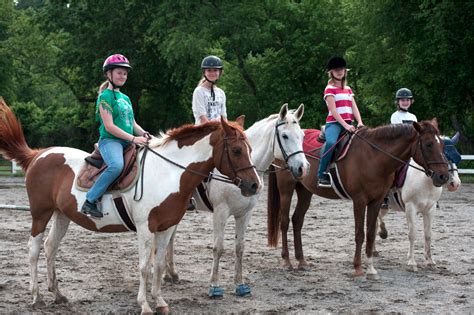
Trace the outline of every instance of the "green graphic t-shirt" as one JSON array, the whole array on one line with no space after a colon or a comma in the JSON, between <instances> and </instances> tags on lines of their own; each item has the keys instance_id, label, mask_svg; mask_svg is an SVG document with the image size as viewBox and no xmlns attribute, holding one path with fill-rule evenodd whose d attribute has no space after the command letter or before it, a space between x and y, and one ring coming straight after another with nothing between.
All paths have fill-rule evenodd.
<instances>
[{"instance_id":1,"label":"green graphic t-shirt","mask_svg":"<svg viewBox=\"0 0 474 315\"><path fill-rule=\"evenodd\" d=\"M114 92L109 89L105 89L99 96L96 103L96 119L100 124L99 131L100 135L100 139L108 138L115 139L119 139L107 131L101 118L99 110L101 108L112 114L114 124L123 131L133 135L133 126L134 118L133 109L129 97L121 92L115 91L116 100L114 97Z\"/></svg>"}]
</instances>

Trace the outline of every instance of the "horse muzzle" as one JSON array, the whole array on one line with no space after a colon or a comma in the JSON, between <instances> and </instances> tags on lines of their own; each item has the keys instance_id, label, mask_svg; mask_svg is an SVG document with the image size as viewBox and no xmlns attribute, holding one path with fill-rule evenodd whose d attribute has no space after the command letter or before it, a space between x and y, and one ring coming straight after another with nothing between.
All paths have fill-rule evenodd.
<instances>
[{"instance_id":1,"label":"horse muzzle","mask_svg":"<svg viewBox=\"0 0 474 315\"><path fill-rule=\"evenodd\" d=\"M243 196L248 197L255 195L260 191L260 188L261 186L259 182L251 181L241 180L240 180L238 185L237 183L237 187L239 187Z\"/></svg>"},{"instance_id":2,"label":"horse muzzle","mask_svg":"<svg viewBox=\"0 0 474 315\"><path fill-rule=\"evenodd\" d=\"M295 179L300 180L304 178L308 173L309 175L310 165L307 161L306 163L302 163L299 165L295 167L296 166L289 166L289 169Z\"/></svg>"},{"instance_id":3,"label":"horse muzzle","mask_svg":"<svg viewBox=\"0 0 474 315\"><path fill-rule=\"evenodd\" d=\"M450 180L450 176L445 174L439 173L434 172L431 176L432 181L435 187L440 187L445 184Z\"/></svg>"}]
</instances>

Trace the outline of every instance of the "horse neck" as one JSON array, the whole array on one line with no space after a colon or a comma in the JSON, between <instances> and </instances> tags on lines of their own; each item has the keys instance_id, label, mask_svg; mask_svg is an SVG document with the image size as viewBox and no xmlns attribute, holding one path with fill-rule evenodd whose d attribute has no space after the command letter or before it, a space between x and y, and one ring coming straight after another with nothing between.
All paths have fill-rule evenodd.
<instances>
[{"instance_id":1,"label":"horse neck","mask_svg":"<svg viewBox=\"0 0 474 315\"><path fill-rule=\"evenodd\" d=\"M275 138L275 126L276 120L272 119L264 122L262 121L257 122L245 131L247 137L252 149L251 157L252 161L258 170L266 170L271 164L275 158L273 149Z\"/></svg>"},{"instance_id":2,"label":"horse neck","mask_svg":"<svg viewBox=\"0 0 474 315\"><path fill-rule=\"evenodd\" d=\"M192 145L183 146L180 148L177 141L172 141L161 147L153 149L161 155L175 163L201 174L206 175L210 173L215 167L212 154L213 148L210 144L210 135L208 135L199 140ZM171 162L167 161L149 151L146 156L152 157L150 162L145 162L150 164L149 169L160 168L169 169L172 171L174 169L183 171L180 167L172 164ZM189 193L204 179L196 174L195 174L188 179ZM154 177L145 175L145 179L156 180L151 178ZM139 157L140 161L144 150ZM191 172L183 172L187 173L191 174Z\"/></svg>"}]
</instances>

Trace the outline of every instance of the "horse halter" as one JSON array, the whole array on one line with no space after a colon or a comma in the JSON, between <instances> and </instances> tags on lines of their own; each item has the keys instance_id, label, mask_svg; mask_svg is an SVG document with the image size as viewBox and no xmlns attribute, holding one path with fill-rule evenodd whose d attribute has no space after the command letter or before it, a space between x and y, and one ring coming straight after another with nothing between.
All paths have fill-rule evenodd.
<instances>
[{"instance_id":1,"label":"horse halter","mask_svg":"<svg viewBox=\"0 0 474 315\"><path fill-rule=\"evenodd\" d=\"M284 148L280 138L279 127L287 123L284 121L277 121L276 125L275 126L275 137L277 140L278 144L283 156L285 163L288 164L288 160L295 155L300 153L304 154L304 151L300 150L294 152L288 155ZM275 142L274 140L273 147L273 151L275 151L274 145L275 147Z\"/></svg>"},{"instance_id":2,"label":"horse halter","mask_svg":"<svg viewBox=\"0 0 474 315\"><path fill-rule=\"evenodd\" d=\"M233 179L228 178L227 176L223 176L218 174L212 174L211 177L221 181L235 184L236 186L240 188L242 181L241 177L236 176L238 172L252 168L257 169L255 165L251 164L247 166L236 168L235 167L230 156L229 148L228 144L228 140L232 139L236 139L244 141L246 145L250 148L250 146L244 137L240 137L234 136L229 137L225 136L223 140L224 151L233 174ZM220 166L222 166L224 154L221 154Z\"/></svg>"}]
</instances>

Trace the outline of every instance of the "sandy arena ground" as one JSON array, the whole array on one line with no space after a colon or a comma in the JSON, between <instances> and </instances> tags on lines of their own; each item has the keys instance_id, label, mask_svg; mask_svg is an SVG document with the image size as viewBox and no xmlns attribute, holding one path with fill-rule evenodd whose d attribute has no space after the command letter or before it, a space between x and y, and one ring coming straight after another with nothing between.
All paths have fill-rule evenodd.
<instances>
[{"instance_id":1,"label":"sandy arena ground","mask_svg":"<svg viewBox=\"0 0 474 315\"><path fill-rule=\"evenodd\" d=\"M351 204L346 201L333 201L314 196L311 207L306 216L303 238L305 254L312 267L305 271L283 269L279 266L280 248L272 249L266 246L266 190L262 195L253 215L247 234L244 261L244 277L252 288L252 297L241 298L234 295L233 276L233 246L234 220L229 220L226 231L225 252L221 261L221 282L225 290L224 299L214 300L207 297L212 259L212 215L207 212L193 211L186 214L178 229L176 244L176 261L181 281L177 284L164 283L163 294L173 314L196 313L240 313L244 314L263 313L386 313L465 314L474 312L474 205L474 184L463 184L460 191L453 193L443 192L433 229L433 257L439 267L435 271L424 266L421 216L417 221L416 259L419 266L418 272L411 271L406 267L408 246L406 222L404 214L391 212L385 217L389 235L387 240L376 240L380 256L374 261L381 278L376 281L356 282L351 279L354 248L354 227ZM56 265L60 288L69 300L68 304L56 305L47 289L44 250L41 254L39 266L39 286L47 306L32 310L29 288L30 276L27 245L31 221L28 211L0 210L0 314L135 314L141 312L136 300L139 285L136 237L133 233L113 234L100 234L87 231L72 223L63 241L56 259ZM25 189L21 184L21 179L0 177L0 204L28 205Z\"/></svg>"}]
</instances>

